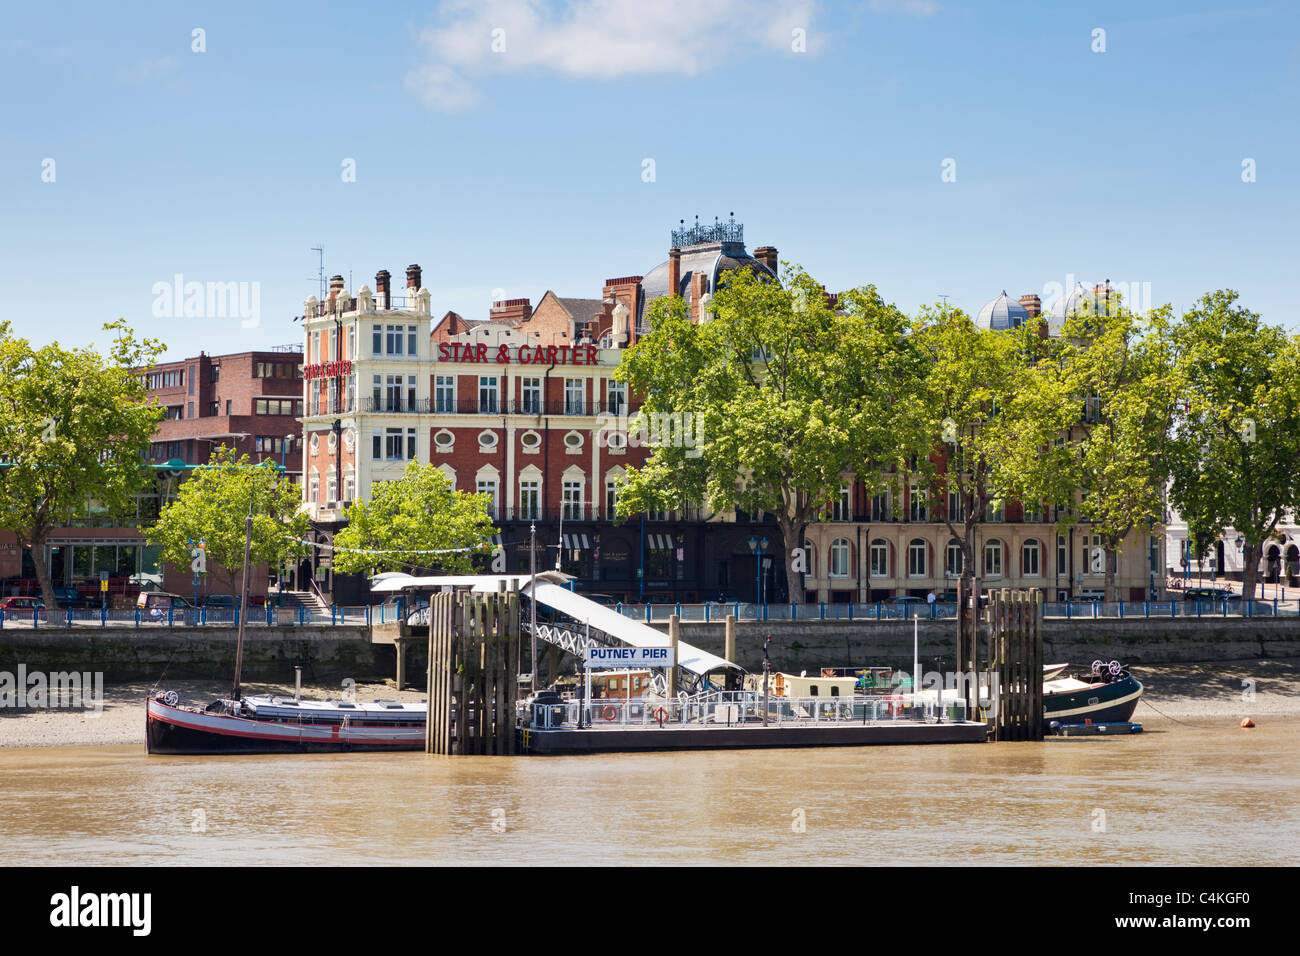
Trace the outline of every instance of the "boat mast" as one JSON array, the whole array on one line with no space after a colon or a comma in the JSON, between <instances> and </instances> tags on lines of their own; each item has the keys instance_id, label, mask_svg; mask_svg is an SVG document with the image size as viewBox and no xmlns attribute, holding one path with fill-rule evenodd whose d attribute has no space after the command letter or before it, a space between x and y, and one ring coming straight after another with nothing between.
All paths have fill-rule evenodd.
<instances>
[{"instance_id":1,"label":"boat mast","mask_svg":"<svg viewBox=\"0 0 1300 956\"><path fill-rule=\"evenodd\" d=\"M253 521L253 501L250 497L249 512L245 522L246 536L242 570L241 599L237 612L238 616L237 643L232 700L238 701L240 697L240 689L245 627L248 610L248 601L251 540Z\"/></svg>"}]
</instances>

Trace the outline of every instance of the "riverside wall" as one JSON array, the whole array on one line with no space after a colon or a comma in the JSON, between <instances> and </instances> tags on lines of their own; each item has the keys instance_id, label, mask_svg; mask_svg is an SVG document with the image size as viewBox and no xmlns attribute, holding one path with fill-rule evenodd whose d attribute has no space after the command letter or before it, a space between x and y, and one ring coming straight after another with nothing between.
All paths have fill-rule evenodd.
<instances>
[{"instance_id":1,"label":"riverside wall","mask_svg":"<svg viewBox=\"0 0 1300 956\"><path fill-rule=\"evenodd\" d=\"M237 629L209 626L136 629L80 627L68 628L42 627L38 629L9 627L0 630L0 671L14 672L19 664L25 664L28 671L103 671L105 682L152 681L163 675L176 680L219 680L233 677ZM393 645L371 644L366 626L291 626L246 629L242 671L245 680L293 683L295 664L302 664L304 681L393 677L395 670L395 651Z\"/></svg>"},{"instance_id":2,"label":"riverside wall","mask_svg":"<svg viewBox=\"0 0 1300 956\"><path fill-rule=\"evenodd\" d=\"M1106 619L1044 620L1044 662L1086 664L1096 659L1117 659L1126 664L1154 664L1300 658L1300 618L1278 618L1162 620ZM752 672L762 668L764 638L770 635L769 652L774 669L792 672L828 667L887 666L911 669L913 653L913 623L909 621L742 621L737 623L736 662ZM955 621L919 621L919 651L923 668L932 669L935 657L942 657L945 669L955 664ZM724 624L720 622L682 622L681 640L720 656L724 653ZM668 624L656 622L653 627L666 632Z\"/></svg>"},{"instance_id":3,"label":"riverside wall","mask_svg":"<svg viewBox=\"0 0 1300 956\"><path fill-rule=\"evenodd\" d=\"M20 663L30 671L101 670L108 682L155 680L164 673L174 679L220 680L233 675L236 629L210 627L129 629L84 627L0 628L0 671L15 671ZM1045 662L1087 664L1096 659L1117 659L1126 664L1196 663L1300 658L1300 618L1150 620L1140 619L1049 620L1044 621ZM762 668L764 636L771 635L770 654L775 669L793 672L835 666L889 666L910 669L912 657L912 621L740 621L737 626L737 663L754 672ZM246 630L243 676L250 681L293 682L295 664L302 664L304 680L385 679L396 675L396 651L390 635L371 634L365 626L294 626ZM945 669L953 666L955 625L953 621L920 621L920 654L924 668L931 669L939 656ZM721 656L725 650L723 622L682 622L682 640ZM411 686L422 686L426 659L426 641L417 635L406 645L406 675ZM667 623L651 625L666 632Z\"/></svg>"}]
</instances>

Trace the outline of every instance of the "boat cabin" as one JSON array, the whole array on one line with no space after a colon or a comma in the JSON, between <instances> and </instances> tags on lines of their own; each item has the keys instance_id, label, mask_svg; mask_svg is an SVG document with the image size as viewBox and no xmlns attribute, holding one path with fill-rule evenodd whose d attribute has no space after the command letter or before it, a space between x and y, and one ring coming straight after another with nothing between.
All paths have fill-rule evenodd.
<instances>
[{"instance_id":1,"label":"boat cabin","mask_svg":"<svg viewBox=\"0 0 1300 956\"><path fill-rule=\"evenodd\" d=\"M853 697L858 679L854 676L810 676L805 674L797 675L775 672L769 676L769 692L772 696L800 698L811 697ZM761 674L746 675L746 690L762 692L763 686L763 678Z\"/></svg>"},{"instance_id":2,"label":"boat cabin","mask_svg":"<svg viewBox=\"0 0 1300 956\"><path fill-rule=\"evenodd\" d=\"M600 671L592 670L591 676L592 699L631 699L643 697L649 692L651 685L651 674L649 670L626 670Z\"/></svg>"}]
</instances>

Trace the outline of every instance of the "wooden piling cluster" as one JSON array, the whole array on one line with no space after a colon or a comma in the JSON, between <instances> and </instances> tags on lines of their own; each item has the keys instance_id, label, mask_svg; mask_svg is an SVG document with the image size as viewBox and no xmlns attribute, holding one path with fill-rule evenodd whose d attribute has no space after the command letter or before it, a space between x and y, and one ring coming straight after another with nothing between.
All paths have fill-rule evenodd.
<instances>
[{"instance_id":1,"label":"wooden piling cluster","mask_svg":"<svg viewBox=\"0 0 1300 956\"><path fill-rule=\"evenodd\" d=\"M1043 737L1043 657L1042 634L1043 602L1041 590L1004 589L990 591L987 614L990 685L996 688L996 706L990 720L992 739L1000 741L1041 741Z\"/></svg>"},{"instance_id":2,"label":"wooden piling cluster","mask_svg":"<svg viewBox=\"0 0 1300 956\"><path fill-rule=\"evenodd\" d=\"M518 593L501 590L495 593L449 592L432 595L430 603L429 646L429 690L426 753L496 755L516 753L516 710L521 641Z\"/></svg>"}]
</instances>

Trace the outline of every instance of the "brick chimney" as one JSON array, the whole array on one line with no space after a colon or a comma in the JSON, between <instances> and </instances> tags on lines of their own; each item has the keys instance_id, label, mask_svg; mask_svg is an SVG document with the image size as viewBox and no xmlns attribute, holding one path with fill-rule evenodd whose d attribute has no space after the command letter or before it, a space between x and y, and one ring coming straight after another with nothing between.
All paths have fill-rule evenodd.
<instances>
[{"instance_id":1,"label":"brick chimney","mask_svg":"<svg viewBox=\"0 0 1300 956\"><path fill-rule=\"evenodd\" d=\"M375 276L376 284L376 299L379 309L386 310L391 307L391 275L387 269L378 271Z\"/></svg>"},{"instance_id":2,"label":"brick chimney","mask_svg":"<svg viewBox=\"0 0 1300 956\"><path fill-rule=\"evenodd\" d=\"M492 303L489 317L491 321L507 322L513 325L517 325L528 321L532 314L532 309L529 297L497 301Z\"/></svg>"},{"instance_id":3,"label":"brick chimney","mask_svg":"<svg viewBox=\"0 0 1300 956\"><path fill-rule=\"evenodd\" d=\"M676 247L669 250L669 295L676 295L680 294L681 269L681 250Z\"/></svg>"},{"instance_id":4,"label":"brick chimney","mask_svg":"<svg viewBox=\"0 0 1300 956\"><path fill-rule=\"evenodd\" d=\"M1019 302L1026 310L1030 318L1036 318L1040 316L1042 311L1040 297L1036 294L1026 294L1019 297Z\"/></svg>"},{"instance_id":5,"label":"brick chimney","mask_svg":"<svg viewBox=\"0 0 1300 956\"><path fill-rule=\"evenodd\" d=\"M707 278L704 273L697 271L691 275L690 292L690 301L692 312L692 320L697 322L701 321L701 302L706 291Z\"/></svg>"},{"instance_id":6,"label":"brick chimney","mask_svg":"<svg viewBox=\"0 0 1300 956\"><path fill-rule=\"evenodd\" d=\"M407 286L412 295L422 287L422 272L421 267L417 264L411 264L406 268Z\"/></svg>"},{"instance_id":7,"label":"brick chimney","mask_svg":"<svg viewBox=\"0 0 1300 956\"><path fill-rule=\"evenodd\" d=\"M344 278L340 275L336 275L330 278L328 299L329 305L329 311L334 311L337 297L342 291L344 287Z\"/></svg>"},{"instance_id":8,"label":"brick chimney","mask_svg":"<svg viewBox=\"0 0 1300 956\"><path fill-rule=\"evenodd\" d=\"M763 246L756 249L754 253L754 257L764 264L775 274L777 273L779 264L778 259L778 252L776 248L771 246Z\"/></svg>"}]
</instances>

